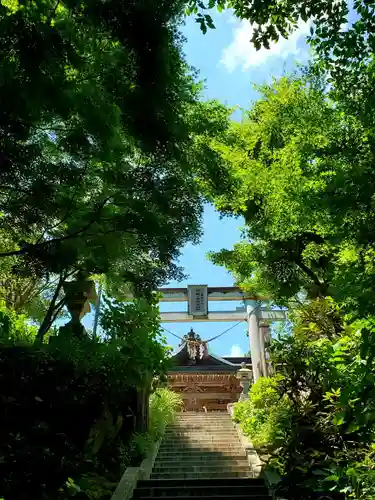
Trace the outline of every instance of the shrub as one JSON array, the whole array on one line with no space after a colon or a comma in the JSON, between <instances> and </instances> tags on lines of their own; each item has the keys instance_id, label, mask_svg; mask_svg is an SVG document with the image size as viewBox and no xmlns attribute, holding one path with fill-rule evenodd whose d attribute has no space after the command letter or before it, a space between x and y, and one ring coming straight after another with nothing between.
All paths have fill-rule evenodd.
<instances>
[{"instance_id":1,"label":"shrub","mask_svg":"<svg viewBox=\"0 0 375 500\"><path fill-rule=\"evenodd\" d=\"M27 344L31 344L34 342L37 332L37 327L31 325L27 317L23 314L19 314L12 310L7 308L4 303L0 300L0 345Z\"/></svg>"},{"instance_id":2,"label":"shrub","mask_svg":"<svg viewBox=\"0 0 375 500\"><path fill-rule=\"evenodd\" d=\"M284 476L278 493L290 499L313 499L318 494L328 493L330 497L366 499L375 498L374 450L372 446L375 434L375 320L369 319L347 324L336 305L328 298L305 305L293 315L295 323L292 334L274 340L272 347L272 360L278 371L278 377L269 383L271 387L262 387L262 382L254 387L255 392L259 391L247 405L251 410L239 409L239 416L248 434L261 444L267 441L274 454L271 462ZM280 409L274 406L276 401L287 407L287 419L280 418Z\"/></svg>"},{"instance_id":3,"label":"shrub","mask_svg":"<svg viewBox=\"0 0 375 500\"><path fill-rule=\"evenodd\" d=\"M159 388L150 396L150 424L149 431L152 439L156 440L160 438L163 434L167 425L171 424L175 419L177 412L182 410L183 406L183 401L180 395L166 388Z\"/></svg>"},{"instance_id":4,"label":"shrub","mask_svg":"<svg viewBox=\"0 0 375 500\"><path fill-rule=\"evenodd\" d=\"M139 463L145 458L150 450L152 444L160 439L163 435L167 426L172 423L175 419L177 412L181 410L183 406L183 401L180 395L166 388L160 388L150 395L149 405L149 412L150 410L148 431L144 433L136 433L132 438L127 451L127 462L137 459Z\"/></svg>"},{"instance_id":5,"label":"shrub","mask_svg":"<svg viewBox=\"0 0 375 500\"><path fill-rule=\"evenodd\" d=\"M115 346L121 351L123 358L127 365L128 378L132 379L136 385L143 386L146 378L150 385L154 376L164 376L169 366L169 354L171 349L167 344L160 325L160 316L156 294L148 300L144 299L137 299L131 302L123 302L111 300L106 300L106 306L101 317L101 322L105 335L111 346Z\"/></svg>"},{"instance_id":6,"label":"shrub","mask_svg":"<svg viewBox=\"0 0 375 500\"><path fill-rule=\"evenodd\" d=\"M261 448L270 447L267 445L277 446L279 442L283 440L284 433L289 426L290 414L290 405L286 396L281 396L277 390L278 378L265 378L261 377L251 388L249 394L250 400L237 403L234 407L234 420L240 424L244 434L248 436L256 448Z\"/></svg>"},{"instance_id":7,"label":"shrub","mask_svg":"<svg viewBox=\"0 0 375 500\"><path fill-rule=\"evenodd\" d=\"M116 368L111 367L111 356L104 359L100 370L89 370L75 362L59 358L56 351L38 350L32 347L2 347L0 354L0 391L2 398L0 417L1 438L0 493L8 500L17 499L56 498L57 492L70 476L78 483L81 476L94 472L113 481L119 480L122 470L121 447L126 445L135 429L133 420L137 407L137 389L126 385L126 370L124 369L118 383L114 384Z\"/></svg>"},{"instance_id":8,"label":"shrub","mask_svg":"<svg viewBox=\"0 0 375 500\"><path fill-rule=\"evenodd\" d=\"M28 325L16 323L12 316L0 315L0 325L5 325L0 333L0 392L2 400L0 416L0 494L7 500L63 499L73 495L83 499L107 498L127 465L138 465L144 454L138 434L145 431L143 423L147 422L146 402L152 377L165 375L168 349L159 333L158 317L153 304L149 306L143 301L135 301L125 306L115 303L105 313L103 319L105 337L94 339L84 337L79 339L62 335L52 337L49 343L35 345L24 332L28 332ZM170 411L167 405L165 418L169 419ZM154 422L161 422L162 417L158 416Z\"/></svg>"}]
</instances>

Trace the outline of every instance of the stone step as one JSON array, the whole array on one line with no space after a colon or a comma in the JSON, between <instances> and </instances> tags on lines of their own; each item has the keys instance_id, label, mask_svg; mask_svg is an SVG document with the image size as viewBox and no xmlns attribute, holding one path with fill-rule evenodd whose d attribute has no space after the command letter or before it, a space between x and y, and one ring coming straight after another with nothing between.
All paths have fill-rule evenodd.
<instances>
[{"instance_id":1,"label":"stone step","mask_svg":"<svg viewBox=\"0 0 375 500\"><path fill-rule=\"evenodd\" d=\"M199 422L212 424L216 423L221 424L231 423L232 422L231 418L227 415L228 416L218 418L202 417L177 418L171 425L184 423L185 424L190 424Z\"/></svg>"},{"instance_id":2,"label":"stone step","mask_svg":"<svg viewBox=\"0 0 375 500\"><path fill-rule=\"evenodd\" d=\"M228 435L233 436L238 436L237 431L233 428L226 430L217 430L199 429L195 428L190 430L186 429L182 429L177 431L168 431L163 435L166 437L173 437L201 435L209 435L224 436Z\"/></svg>"},{"instance_id":3,"label":"stone step","mask_svg":"<svg viewBox=\"0 0 375 500\"><path fill-rule=\"evenodd\" d=\"M195 427L201 429L205 428L206 429L213 429L217 428L224 429L233 429L234 426L232 421L230 419L229 422L189 422L185 423L181 422L171 425L168 425L167 429L191 429Z\"/></svg>"},{"instance_id":4,"label":"stone step","mask_svg":"<svg viewBox=\"0 0 375 500\"><path fill-rule=\"evenodd\" d=\"M199 423L205 425L215 425L213 424L221 425L225 425L232 424L232 419L228 416L224 417L226 418L206 418L208 417L198 418L178 419L178 418L172 422L168 424L168 427L178 425L192 425L195 423Z\"/></svg>"},{"instance_id":5,"label":"stone step","mask_svg":"<svg viewBox=\"0 0 375 500\"><path fill-rule=\"evenodd\" d=\"M208 479L237 478L251 478L252 474L250 470L246 471L232 471L220 472L216 471L204 472L172 472L156 473L152 472L151 479L195 479L204 478Z\"/></svg>"},{"instance_id":6,"label":"stone step","mask_svg":"<svg viewBox=\"0 0 375 500\"><path fill-rule=\"evenodd\" d=\"M224 443L224 444L210 441L212 442L191 443L193 442L182 443L178 443L174 446L171 444L160 444L160 451L172 451L187 450L198 451L200 450L205 451L209 450L214 451L221 451L227 449L242 449L240 443L230 443L232 444Z\"/></svg>"},{"instance_id":7,"label":"stone step","mask_svg":"<svg viewBox=\"0 0 375 500\"><path fill-rule=\"evenodd\" d=\"M211 419L209 420L218 419L228 419L230 418L229 414L225 412L215 413L205 413L201 412L191 413L183 412L185 413L178 413L176 416L176 420L183 420L204 419Z\"/></svg>"},{"instance_id":8,"label":"stone step","mask_svg":"<svg viewBox=\"0 0 375 500\"><path fill-rule=\"evenodd\" d=\"M237 431L233 427L226 429L212 429L192 427L191 429L182 428L182 429L170 431L166 431L165 436L169 436L192 435L213 435L224 436L228 434L233 435L238 435Z\"/></svg>"},{"instance_id":9,"label":"stone step","mask_svg":"<svg viewBox=\"0 0 375 500\"><path fill-rule=\"evenodd\" d=\"M166 466L173 467L181 463L186 464L186 466L195 465L200 467L208 463L211 465L220 466L229 464L242 465L240 464L247 466L247 459L245 456L241 457L225 456L227 457L212 457L204 459L197 457L188 457L184 459L180 460L165 459L157 457L155 461L155 467Z\"/></svg>"},{"instance_id":10,"label":"stone step","mask_svg":"<svg viewBox=\"0 0 375 500\"><path fill-rule=\"evenodd\" d=\"M203 466L204 464L211 463L227 465L227 464L234 463L238 464L247 462L247 458L244 454L242 455L237 455L219 456L200 458L202 457L183 457L179 456L172 459L170 458L160 457L155 460L155 466L161 464L165 465L174 463L187 465L191 464Z\"/></svg>"},{"instance_id":11,"label":"stone step","mask_svg":"<svg viewBox=\"0 0 375 500\"><path fill-rule=\"evenodd\" d=\"M226 429L221 430L209 429L206 428L202 429L194 427L190 429L181 429L177 431L169 431L163 435L173 437L173 436L196 435L216 435L220 436L231 435L239 435L233 427Z\"/></svg>"},{"instance_id":12,"label":"stone step","mask_svg":"<svg viewBox=\"0 0 375 500\"><path fill-rule=\"evenodd\" d=\"M230 418L228 414L223 417L212 417L208 416L194 417L182 418L177 417L172 424L183 422L189 423L196 422L216 422L220 423L231 422L231 416Z\"/></svg>"},{"instance_id":13,"label":"stone step","mask_svg":"<svg viewBox=\"0 0 375 500\"><path fill-rule=\"evenodd\" d=\"M173 453L176 455L182 455L185 453L201 451L203 453L215 453L218 455L236 455L240 453L243 453L243 449L239 446L231 446L233 447L225 446L220 448L220 446L202 446L199 448L194 448L187 446L176 446L173 448L160 448L159 452L160 454L165 453L169 455Z\"/></svg>"},{"instance_id":14,"label":"stone step","mask_svg":"<svg viewBox=\"0 0 375 500\"><path fill-rule=\"evenodd\" d=\"M181 427L179 428L186 427L191 427L195 425L198 426L212 427L216 426L225 428L229 427L233 427L233 422L230 420L221 421L201 420L196 420L192 421L178 421L173 424L168 425L169 430L170 428Z\"/></svg>"},{"instance_id":15,"label":"stone step","mask_svg":"<svg viewBox=\"0 0 375 500\"><path fill-rule=\"evenodd\" d=\"M216 435L220 436L231 435L238 435L238 434L234 428L231 428L223 430L217 430L213 429L211 430L206 428L202 429L194 428L194 427L190 429L182 429L177 432L169 432L165 433L165 436L169 436L192 435Z\"/></svg>"},{"instance_id":16,"label":"stone step","mask_svg":"<svg viewBox=\"0 0 375 500\"><path fill-rule=\"evenodd\" d=\"M230 438L220 438L213 436L208 436L210 437L205 436L200 438L188 438L170 439L166 439L161 442L166 445L181 444L196 444L196 445L208 443L216 443L225 445L229 445L234 443L238 443L240 442L237 436Z\"/></svg>"},{"instance_id":17,"label":"stone step","mask_svg":"<svg viewBox=\"0 0 375 500\"><path fill-rule=\"evenodd\" d=\"M206 487L208 486L213 487L230 486L232 485L238 487L238 486L245 487L261 487L265 488L264 480L260 478L244 479L225 479L216 479L215 481L196 479L188 480L184 480L183 483L180 480L141 480L138 482L138 486L145 487L145 486L158 488L163 487L179 487L183 484L183 486L191 488L196 487Z\"/></svg>"},{"instance_id":18,"label":"stone step","mask_svg":"<svg viewBox=\"0 0 375 500\"><path fill-rule=\"evenodd\" d=\"M195 423L200 423L204 425L215 425L213 424L221 425L225 425L232 424L232 419L228 416L224 417L226 418L206 418L208 417L199 418L177 419L173 422L169 424L169 426L178 425L191 425Z\"/></svg>"},{"instance_id":19,"label":"stone step","mask_svg":"<svg viewBox=\"0 0 375 500\"><path fill-rule=\"evenodd\" d=\"M213 441L199 442L193 442L189 441L184 443L180 442L176 442L174 446L172 443L164 443L162 442L159 449L162 450L172 450L170 451L181 449L191 449L195 450L211 448L226 449L226 448L231 449L237 449L242 447L239 442L222 443Z\"/></svg>"},{"instance_id":20,"label":"stone step","mask_svg":"<svg viewBox=\"0 0 375 500\"><path fill-rule=\"evenodd\" d=\"M182 460L190 458L194 459L207 460L211 460L220 458L224 458L242 456L246 456L245 452L242 448L238 448L238 450L223 450L222 452L218 453L208 451L196 450L193 449L177 452L174 450L171 452L166 452L159 450L157 458L161 458L165 460Z\"/></svg>"},{"instance_id":21,"label":"stone step","mask_svg":"<svg viewBox=\"0 0 375 500\"><path fill-rule=\"evenodd\" d=\"M207 447L202 448L201 446L200 450L202 453L207 453L219 455L224 456L232 456L234 455L243 454L244 450L239 447L226 448L212 447ZM181 447L177 448L161 448L159 457L163 454L167 454L169 455L174 453L177 456L188 454L191 452L199 451L197 449L186 447Z\"/></svg>"},{"instance_id":22,"label":"stone step","mask_svg":"<svg viewBox=\"0 0 375 500\"><path fill-rule=\"evenodd\" d=\"M183 418L190 417L188 418L201 417L212 418L219 417L223 417L228 418L229 416L227 412L226 411L220 412L198 412L188 411L186 412L181 412L177 413L177 418Z\"/></svg>"},{"instance_id":23,"label":"stone step","mask_svg":"<svg viewBox=\"0 0 375 500\"><path fill-rule=\"evenodd\" d=\"M164 433L164 437L168 439L175 439L187 437L210 437L215 436L220 439L225 438L238 438L238 434L235 430L231 429L226 431L218 431L218 432L206 430L203 431L194 429L193 430L176 433Z\"/></svg>"},{"instance_id":24,"label":"stone step","mask_svg":"<svg viewBox=\"0 0 375 500\"><path fill-rule=\"evenodd\" d=\"M171 435L164 435L162 442L170 442L187 441L191 440L195 441L200 440L210 440L214 439L218 441L239 441L238 433L224 433L219 435L212 433L190 433L192 434L178 435L173 436Z\"/></svg>"},{"instance_id":25,"label":"stone step","mask_svg":"<svg viewBox=\"0 0 375 500\"><path fill-rule=\"evenodd\" d=\"M156 499L161 497L182 500L194 497L198 499L214 499L271 500L263 480L252 478L252 473L249 467L245 451L242 447L237 433L229 416L226 412L220 413L189 413L185 412L179 415L175 423L167 428L156 458L150 480L146 481L139 481L133 497L138 500Z\"/></svg>"},{"instance_id":26,"label":"stone step","mask_svg":"<svg viewBox=\"0 0 375 500\"><path fill-rule=\"evenodd\" d=\"M204 461L203 463L199 461L198 463L194 462L189 462L185 461L182 463L176 463L174 464L169 462L155 463L153 471L161 468L171 470L180 469L185 467L188 468L193 468L198 467L202 469L206 469L209 468L213 470L219 467L227 468L229 467L234 469L241 467L248 468L247 460L230 460L230 459L225 462L221 461L209 461L211 462Z\"/></svg>"},{"instance_id":27,"label":"stone step","mask_svg":"<svg viewBox=\"0 0 375 500\"><path fill-rule=\"evenodd\" d=\"M239 441L239 437L235 434L227 436L227 434L220 436L218 436L213 433L208 434L184 436L180 436L173 438L171 437L165 438L161 441L166 442L176 442L195 441L214 440L220 442L226 442Z\"/></svg>"},{"instance_id":28,"label":"stone step","mask_svg":"<svg viewBox=\"0 0 375 500\"><path fill-rule=\"evenodd\" d=\"M238 434L234 432L228 432L217 434L213 432L192 432L190 433L185 433L185 435L165 435L164 440L168 439L172 440L181 439L191 438L192 439L215 438L219 440L232 439L238 439Z\"/></svg>"},{"instance_id":29,"label":"stone step","mask_svg":"<svg viewBox=\"0 0 375 500\"><path fill-rule=\"evenodd\" d=\"M182 420L180 419L169 425L169 427L174 426L196 425L205 425L210 426L219 425L217 426L223 425L221 426L233 425L232 421L230 418L222 419L214 419L202 418L200 419L194 419Z\"/></svg>"},{"instance_id":30,"label":"stone step","mask_svg":"<svg viewBox=\"0 0 375 500\"><path fill-rule=\"evenodd\" d=\"M163 435L167 438L172 438L190 436L217 436L221 437L228 436L238 436L236 429L231 429L223 431L220 430L216 431L210 431L206 429L202 430L193 429L190 431L185 429L177 432L167 432Z\"/></svg>"},{"instance_id":31,"label":"stone step","mask_svg":"<svg viewBox=\"0 0 375 500\"><path fill-rule=\"evenodd\" d=\"M231 425L227 427L213 428L212 429L205 426L201 426L182 427L168 428L165 433L166 435L170 434L172 435L176 434L193 433L191 432L213 433L236 432L235 428Z\"/></svg>"},{"instance_id":32,"label":"stone step","mask_svg":"<svg viewBox=\"0 0 375 500\"><path fill-rule=\"evenodd\" d=\"M156 458L155 463L159 462L168 463L180 463L180 462L184 463L197 462L202 463L214 461L215 462L220 461L225 462L234 460L235 461L247 460L245 453L229 454L223 455L212 453L213 454L203 456L186 454L172 455L174 456L166 455L160 455Z\"/></svg>"},{"instance_id":33,"label":"stone step","mask_svg":"<svg viewBox=\"0 0 375 500\"><path fill-rule=\"evenodd\" d=\"M240 439L234 439L222 440L213 438L197 439L186 439L166 440L161 442L161 446L173 447L178 446L185 446L189 445L199 449L199 445L212 445L212 444L224 446L240 446Z\"/></svg>"},{"instance_id":34,"label":"stone step","mask_svg":"<svg viewBox=\"0 0 375 500\"><path fill-rule=\"evenodd\" d=\"M133 496L134 499L150 498L177 498L181 499L188 498L220 498L225 499L246 498L249 500L268 500L269 498L267 490L263 481L259 479L234 478L218 479L187 479L183 480L165 479L158 479L143 481L139 481Z\"/></svg>"},{"instance_id":35,"label":"stone step","mask_svg":"<svg viewBox=\"0 0 375 500\"><path fill-rule=\"evenodd\" d=\"M199 438L192 438L169 440L162 440L161 445L165 445L172 446L180 444L183 445L189 444L198 445L202 443L212 443L212 442L223 445L229 445L234 444L239 445L240 441L238 437L231 439L232 438L224 439L217 438L213 437L197 439Z\"/></svg>"},{"instance_id":36,"label":"stone step","mask_svg":"<svg viewBox=\"0 0 375 500\"><path fill-rule=\"evenodd\" d=\"M214 435L221 436L230 435L234 435L238 436L237 431L233 428L223 430L217 429L219 430L201 429L193 428L191 429L182 429L174 431L168 431L163 435L169 437L182 436L189 435L187 436L194 435Z\"/></svg>"},{"instance_id":37,"label":"stone step","mask_svg":"<svg viewBox=\"0 0 375 500\"><path fill-rule=\"evenodd\" d=\"M190 491L188 496L176 495L181 500L186 500L193 497L198 498L202 500L224 500L222 499L229 500L271 500L271 497L268 495L230 495L232 494L224 495L211 495L210 493L208 497L207 495L203 496L193 495ZM141 500L150 500L156 496L134 496L132 497ZM175 496L172 498L176 498Z\"/></svg>"},{"instance_id":38,"label":"stone step","mask_svg":"<svg viewBox=\"0 0 375 500\"><path fill-rule=\"evenodd\" d=\"M229 473L240 473L246 475L250 470L247 464L233 465L225 465L217 466L201 465L180 464L180 465L172 468L171 466L164 467L164 466L155 466L152 472L153 476L167 474L172 474L178 477L190 477L195 474L207 474L210 478L212 473L218 474L222 475L219 477L225 477Z\"/></svg>"},{"instance_id":39,"label":"stone step","mask_svg":"<svg viewBox=\"0 0 375 500\"><path fill-rule=\"evenodd\" d=\"M186 469L182 468L181 470L156 470L152 473L151 478L170 478L181 479L204 478L211 478L242 477L249 477L249 478L253 477L251 472L249 468L245 469L243 468L234 469L212 470L208 469L196 470Z\"/></svg>"}]
</instances>

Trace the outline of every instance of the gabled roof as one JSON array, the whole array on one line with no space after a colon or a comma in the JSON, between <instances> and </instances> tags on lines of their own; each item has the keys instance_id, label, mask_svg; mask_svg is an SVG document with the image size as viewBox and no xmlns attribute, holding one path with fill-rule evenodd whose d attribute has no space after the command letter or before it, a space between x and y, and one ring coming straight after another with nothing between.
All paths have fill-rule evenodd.
<instances>
[{"instance_id":1,"label":"gabled roof","mask_svg":"<svg viewBox=\"0 0 375 500\"><path fill-rule=\"evenodd\" d=\"M197 358L193 361L189 356L187 346L187 342L184 342L172 355L172 360L173 366L170 371L176 372L179 371L221 371L233 372L238 371L239 365L221 357L210 353L206 349L206 352L202 359Z\"/></svg>"}]
</instances>

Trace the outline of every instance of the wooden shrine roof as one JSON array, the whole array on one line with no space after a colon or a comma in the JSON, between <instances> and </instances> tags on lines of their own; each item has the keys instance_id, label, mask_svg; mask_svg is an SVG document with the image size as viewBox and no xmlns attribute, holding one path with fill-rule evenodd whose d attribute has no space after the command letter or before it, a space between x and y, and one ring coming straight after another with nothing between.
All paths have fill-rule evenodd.
<instances>
[{"instance_id":1,"label":"wooden shrine roof","mask_svg":"<svg viewBox=\"0 0 375 500\"><path fill-rule=\"evenodd\" d=\"M241 367L241 363L245 362L250 368L251 362L250 358L244 357L222 357L209 353L207 348L204 355L201 359L198 355L193 361L189 356L187 345L186 341L172 356L173 367L168 371L170 372L236 372Z\"/></svg>"}]
</instances>

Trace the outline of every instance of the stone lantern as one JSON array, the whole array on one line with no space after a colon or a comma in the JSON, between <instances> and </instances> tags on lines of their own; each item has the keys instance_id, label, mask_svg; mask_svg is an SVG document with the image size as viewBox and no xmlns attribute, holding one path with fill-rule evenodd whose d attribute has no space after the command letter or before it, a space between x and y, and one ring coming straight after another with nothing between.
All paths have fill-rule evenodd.
<instances>
[{"instance_id":1,"label":"stone lantern","mask_svg":"<svg viewBox=\"0 0 375 500\"><path fill-rule=\"evenodd\" d=\"M97 300L97 296L94 282L89 280L78 280L74 281L68 281L64 282L63 287L66 299L66 305L72 319L67 324L60 328L59 333L62 334L69 334L77 337L81 337L86 334L85 328L80 322L84 315L91 310L89 301L95 302Z\"/></svg>"},{"instance_id":2,"label":"stone lantern","mask_svg":"<svg viewBox=\"0 0 375 500\"><path fill-rule=\"evenodd\" d=\"M252 371L248 368L246 367L246 363L242 361L241 366L236 375L236 378L240 380L240 384L243 390L240 396L239 401L242 401L249 400L249 395L248 395L252 378Z\"/></svg>"}]
</instances>

